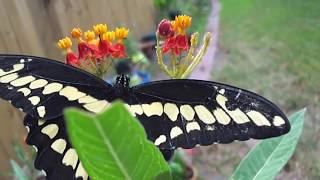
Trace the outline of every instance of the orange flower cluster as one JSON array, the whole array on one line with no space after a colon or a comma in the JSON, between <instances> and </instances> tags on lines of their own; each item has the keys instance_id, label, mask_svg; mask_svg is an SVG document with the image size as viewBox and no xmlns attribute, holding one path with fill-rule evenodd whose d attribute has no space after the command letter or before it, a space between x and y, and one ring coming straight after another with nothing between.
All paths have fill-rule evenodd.
<instances>
[{"instance_id":1,"label":"orange flower cluster","mask_svg":"<svg viewBox=\"0 0 320 180\"><path fill-rule=\"evenodd\" d=\"M185 33L187 28L189 28L191 24L191 17L189 16L184 15L180 15L175 17L175 20L170 22L169 20L165 19L160 22L158 26L158 34L161 36L159 37L164 39L164 44L162 50L163 54L172 51L170 52L177 56L183 51L188 51L189 47L188 39Z\"/></svg>"},{"instance_id":2,"label":"orange flower cluster","mask_svg":"<svg viewBox=\"0 0 320 180\"><path fill-rule=\"evenodd\" d=\"M83 33L80 28L74 28L71 32L71 37L77 40L78 48L78 56L71 50L72 44L71 38L67 37L58 41L58 47L67 51L66 59L66 63L77 67L81 66L82 62L90 60L94 63L99 63L99 62L108 58L123 58L127 57L124 45L122 41L128 37L129 29L123 28L117 28L113 31L108 31L108 28L106 24L98 24L92 27L94 28Z\"/></svg>"}]
</instances>

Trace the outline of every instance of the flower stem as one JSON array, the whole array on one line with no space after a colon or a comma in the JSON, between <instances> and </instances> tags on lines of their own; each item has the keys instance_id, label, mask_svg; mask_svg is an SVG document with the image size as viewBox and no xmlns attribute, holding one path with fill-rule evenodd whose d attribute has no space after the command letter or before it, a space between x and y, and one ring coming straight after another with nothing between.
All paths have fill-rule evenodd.
<instances>
[{"instance_id":1,"label":"flower stem","mask_svg":"<svg viewBox=\"0 0 320 180\"><path fill-rule=\"evenodd\" d=\"M196 56L193 59L191 63L188 67L180 77L182 79L187 77L191 74L194 69L201 61L201 60L205 54L208 48L209 44L211 40L211 33L207 32L204 38L204 43L203 45Z\"/></svg>"},{"instance_id":2,"label":"flower stem","mask_svg":"<svg viewBox=\"0 0 320 180\"><path fill-rule=\"evenodd\" d=\"M156 47L157 61L161 69L165 72L167 76L172 77L173 77L172 73L168 70L168 67L164 64L163 59L162 52L159 41L159 36L157 32L156 34L157 43Z\"/></svg>"},{"instance_id":3,"label":"flower stem","mask_svg":"<svg viewBox=\"0 0 320 180\"><path fill-rule=\"evenodd\" d=\"M192 60L193 59L193 55L198 44L198 40L199 34L197 31L196 33L192 34L191 39L191 46L189 50L187 55L183 61L185 63L181 64L181 66L179 72L177 76L177 79L182 79L182 77L183 73L187 70L188 66Z\"/></svg>"}]
</instances>

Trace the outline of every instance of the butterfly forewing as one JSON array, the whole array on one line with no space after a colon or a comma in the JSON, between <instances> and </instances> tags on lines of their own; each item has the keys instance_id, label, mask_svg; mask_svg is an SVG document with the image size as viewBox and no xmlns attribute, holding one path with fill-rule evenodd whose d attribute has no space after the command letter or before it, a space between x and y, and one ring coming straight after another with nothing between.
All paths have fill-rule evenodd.
<instances>
[{"instance_id":1,"label":"butterfly forewing","mask_svg":"<svg viewBox=\"0 0 320 180\"><path fill-rule=\"evenodd\" d=\"M279 136L288 132L291 127L286 117L277 106L264 98L254 93L245 90L222 84L212 82L195 80L166 80L137 86L132 88L132 99L130 109L138 118L144 126L150 139L161 148L168 149L175 149L179 147L186 148L191 148L197 145L207 145L215 143L229 143L235 140L246 140L250 138L261 139Z\"/></svg>"},{"instance_id":2,"label":"butterfly forewing","mask_svg":"<svg viewBox=\"0 0 320 180\"><path fill-rule=\"evenodd\" d=\"M70 106L82 108L94 112L99 110L109 105L114 98L110 92L112 86L90 74L59 62L42 58L27 56L4 55L6 56L0 56L0 97L11 102L14 106L35 117L48 119L53 118L62 114L64 108Z\"/></svg>"}]
</instances>

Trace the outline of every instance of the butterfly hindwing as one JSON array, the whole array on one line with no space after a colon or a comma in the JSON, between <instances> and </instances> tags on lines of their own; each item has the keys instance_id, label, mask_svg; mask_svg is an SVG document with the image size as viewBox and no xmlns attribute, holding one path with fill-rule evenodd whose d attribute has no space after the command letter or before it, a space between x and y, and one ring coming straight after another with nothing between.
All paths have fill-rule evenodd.
<instances>
[{"instance_id":1,"label":"butterfly hindwing","mask_svg":"<svg viewBox=\"0 0 320 180\"><path fill-rule=\"evenodd\" d=\"M37 119L27 114L24 120L24 125L29 128L29 132L26 140L27 144L34 146L37 152L37 155L34 163L36 168L45 171L47 179L51 180L59 179L63 180L76 179L88 179L88 174L84 169L75 150L71 145L67 134L65 126L65 122L63 116L48 120L45 121Z\"/></svg>"},{"instance_id":2,"label":"butterfly hindwing","mask_svg":"<svg viewBox=\"0 0 320 180\"><path fill-rule=\"evenodd\" d=\"M209 145L215 143L229 143L235 140L246 140L250 138L263 139L282 135L289 131L290 125L286 117L277 106L264 98L254 93L245 90L222 84L212 82L196 80L165 80L136 86L132 88L131 96L130 109L138 118L144 126L150 139L162 149L191 148L197 145Z\"/></svg>"}]
</instances>

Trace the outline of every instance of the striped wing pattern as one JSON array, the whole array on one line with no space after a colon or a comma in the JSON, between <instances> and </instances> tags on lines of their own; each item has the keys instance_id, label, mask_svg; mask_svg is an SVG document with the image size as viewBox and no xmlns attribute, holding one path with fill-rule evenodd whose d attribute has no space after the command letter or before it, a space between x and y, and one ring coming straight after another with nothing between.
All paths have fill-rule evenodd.
<instances>
[{"instance_id":1,"label":"striped wing pattern","mask_svg":"<svg viewBox=\"0 0 320 180\"><path fill-rule=\"evenodd\" d=\"M251 138L258 139L262 139L279 136L286 133L290 130L290 125L286 117L279 108L264 98L254 93L245 90L222 84L212 82L195 80L166 80L164 81L154 82L138 86L132 88L132 99L130 109L138 118L144 126L146 130L150 140L162 149L191 148L197 145L209 145L215 143L229 143L235 140L245 141Z\"/></svg>"},{"instance_id":2,"label":"striped wing pattern","mask_svg":"<svg viewBox=\"0 0 320 180\"><path fill-rule=\"evenodd\" d=\"M88 179L88 174L84 169L80 161L76 152L72 147L70 143L67 135L63 117L61 116L54 119L46 120L46 121L35 118L27 114L24 120L24 125L30 129L28 135L26 139L26 143L33 146L36 150L37 154L34 165L36 169L42 170L46 173L46 178L50 180L65 179Z\"/></svg>"},{"instance_id":3,"label":"striped wing pattern","mask_svg":"<svg viewBox=\"0 0 320 180\"><path fill-rule=\"evenodd\" d=\"M235 140L246 140L250 138L261 139L278 136L287 133L290 129L290 125L285 115L273 104L259 95L227 85L211 82L195 80L165 80L136 86L129 89L129 93L120 98L125 102L128 109L143 125L150 140L159 147L165 157L170 157L175 148L191 148L197 145L209 145L215 143L229 143ZM115 89L110 85L90 74L62 63L38 57L14 55L0 55L0 97L10 102L14 106L27 114L24 120L24 125L28 128L29 132L26 140L29 145L33 145L37 151L35 163L36 168L44 171L49 179L90 179L83 167L75 151L69 142L62 114L64 107L78 107L96 114L107 108L112 100L116 99Z\"/></svg>"},{"instance_id":4,"label":"striped wing pattern","mask_svg":"<svg viewBox=\"0 0 320 180\"><path fill-rule=\"evenodd\" d=\"M55 61L36 57L28 56L0 55L0 97L10 102L14 106L27 114L25 118L24 123L29 132L26 140L29 145L33 145L37 152L35 163L36 168L45 172L48 179L56 180L57 179L88 179L88 175L82 166L74 149L72 148L67 136L64 121L62 114L64 108L72 106L84 109L94 113L101 111L109 105L113 96L111 92L111 86L99 79L85 72Z\"/></svg>"}]
</instances>

